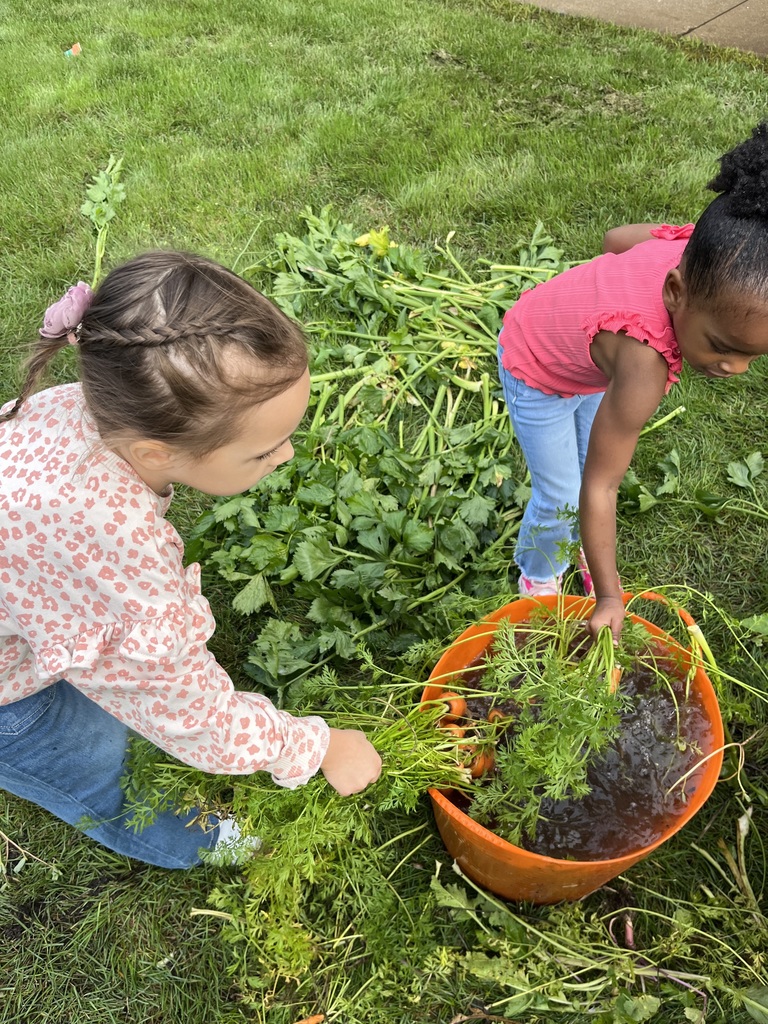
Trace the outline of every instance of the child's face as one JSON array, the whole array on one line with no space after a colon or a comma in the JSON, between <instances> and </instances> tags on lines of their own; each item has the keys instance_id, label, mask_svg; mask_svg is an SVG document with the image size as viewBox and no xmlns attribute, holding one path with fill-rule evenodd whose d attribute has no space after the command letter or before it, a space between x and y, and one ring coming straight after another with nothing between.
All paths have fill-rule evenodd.
<instances>
[{"instance_id":1,"label":"child's face","mask_svg":"<svg viewBox=\"0 0 768 1024\"><path fill-rule=\"evenodd\" d=\"M678 344L683 358L696 371L711 378L722 378L743 374L758 356L768 354L768 304L751 303L740 313L737 301L730 306L733 312L725 313L717 306L696 305L691 308L682 279L678 282L670 281L670 277L679 271L671 271L665 284L664 300L671 317Z\"/></svg>"},{"instance_id":2,"label":"child's face","mask_svg":"<svg viewBox=\"0 0 768 1024\"><path fill-rule=\"evenodd\" d=\"M305 371L301 378L284 392L251 409L242 417L240 432L234 440L203 457L179 461L174 468L173 482L185 484L210 495L223 496L238 494L252 487L280 465L290 460L294 453L291 437L298 427L305 413L309 398L310 380L309 372Z\"/></svg>"}]
</instances>

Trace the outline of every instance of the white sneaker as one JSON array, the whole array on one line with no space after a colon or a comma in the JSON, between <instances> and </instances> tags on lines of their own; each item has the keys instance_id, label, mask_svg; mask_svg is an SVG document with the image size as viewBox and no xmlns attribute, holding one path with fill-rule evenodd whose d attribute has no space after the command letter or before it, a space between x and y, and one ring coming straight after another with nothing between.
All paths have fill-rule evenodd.
<instances>
[{"instance_id":1,"label":"white sneaker","mask_svg":"<svg viewBox=\"0 0 768 1024\"><path fill-rule=\"evenodd\" d=\"M256 836L242 836L241 831L236 821L229 818L219 821L217 841L213 848L201 854L203 862L219 866L226 866L242 864L258 853L262 845L262 841Z\"/></svg>"}]
</instances>

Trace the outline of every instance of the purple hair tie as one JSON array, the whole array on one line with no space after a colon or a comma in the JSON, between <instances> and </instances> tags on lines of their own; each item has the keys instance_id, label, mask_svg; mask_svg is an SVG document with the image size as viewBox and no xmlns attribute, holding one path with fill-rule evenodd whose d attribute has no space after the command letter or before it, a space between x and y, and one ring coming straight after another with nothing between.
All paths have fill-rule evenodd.
<instances>
[{"instance_id":1,"label":"purple hair tie","mask_svg":"<svg viewBox=\"0 0 768 1024\"><path fill-rule=\"evenodd\" d=\"M70 287L64 296L46 310L44 317L44 324L39 333L43 338L56 339L66 336L70 344L76 344L79 336L78 332L83 316L91 304L93 297L93 293L89 285L79 280L78 285Z\"/></svg>"}]
</instances>

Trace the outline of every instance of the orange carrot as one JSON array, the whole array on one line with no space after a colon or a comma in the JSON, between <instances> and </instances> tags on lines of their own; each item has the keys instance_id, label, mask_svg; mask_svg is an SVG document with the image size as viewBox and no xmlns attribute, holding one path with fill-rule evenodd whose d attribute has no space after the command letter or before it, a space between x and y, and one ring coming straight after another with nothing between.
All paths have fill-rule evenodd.
<instances>
[{"instance_id":1,"label":"orange carrot","mask_svg":"<svg viewBox=\"0 0 768 1024\"><path fill-rule=\"evenodd\" d=\"M495 757L492 751L488 750L479 752L469 764L470 774L473 779L477 779L491 771L495 765Z\"/></svg>"},{"instance_id":2,"label":"orange carrot","mask_svg":"<svg viewBox=\"0 0 768 1024\"><path fill-rule=\"evenodd\" d=\"M619 666L615 666L611 674L611 681L609 687L609 692L615 693L618 688L622 674L622 670Z\"/></svg>"},{"instance_id":3,"label":"orange carrot","mask_svg":"<svg viewBox=\"0 0 768 1024\"><path fill-rule=\"evenodd\" d=\"M447 716L442 719L438 723L440 728L456 739L461 739L465 737L466 729L459 725Z\"/></svg>"},{"instance_id":4,"label":"orange carrot","mask_svg":"<svg viewBox=\"0 0 768 1024\"><path fill-rule=\"evenodd\" d=\"M455 720L465 716L467 709L466 701L463 697L456 693L451 691L446 691L440 695L440 700L446 704L447 709L446 716Z\"/></svg>"}]
</instances>

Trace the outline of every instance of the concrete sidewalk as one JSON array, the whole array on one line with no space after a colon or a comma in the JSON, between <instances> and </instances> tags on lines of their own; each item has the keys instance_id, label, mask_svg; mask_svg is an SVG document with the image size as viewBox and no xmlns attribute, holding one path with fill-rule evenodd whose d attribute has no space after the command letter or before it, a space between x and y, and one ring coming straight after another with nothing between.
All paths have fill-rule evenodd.
<instances>
[{"instance_id":1,"label":"concrete sidewalk","mask_svg":"<svg viewBox=\"0 0 768 1024\"><path fill-rule=\"evenodd\" d=\"M768 57L768 0L522 0L553 12L598 19L619 25L648 29L683 38L694 38L713 45L731 47Z\"/></svg>"}]
</instances>

